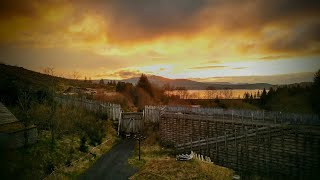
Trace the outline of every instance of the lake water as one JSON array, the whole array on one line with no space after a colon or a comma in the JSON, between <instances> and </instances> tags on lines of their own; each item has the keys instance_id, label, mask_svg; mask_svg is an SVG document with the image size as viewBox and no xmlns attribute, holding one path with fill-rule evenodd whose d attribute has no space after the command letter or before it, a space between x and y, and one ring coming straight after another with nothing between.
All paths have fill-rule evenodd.
<instances>
[{"instance_id":1,"label":"lake water","mask_svg":"<svg viewBox=\"0 0 320 180\"><path fill-rule=\"evenodd\" d=\"M259 91L260 96L263 90L259 89L248 90L248 89L229 89L227 90L180 90L166 91L166 94L169 95L175 95L180 96L181 99L216 99L214 98L223 99L243 99L246 92L253 95L256 99Z\"/></svg>"}]
</instances>

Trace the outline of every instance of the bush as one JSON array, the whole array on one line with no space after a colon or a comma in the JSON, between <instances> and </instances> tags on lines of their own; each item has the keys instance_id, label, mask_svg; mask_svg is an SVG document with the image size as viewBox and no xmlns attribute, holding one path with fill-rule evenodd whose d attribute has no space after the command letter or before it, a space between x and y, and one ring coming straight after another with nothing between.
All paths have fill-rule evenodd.
<instances>
[{"instance_id":1,"label":"bush","mask_svg":"<svg viewBox=\"0 0 320 180\"><path fill-rule=\"evenodd\" d=\"M71 166L71 160L68 158L65 163L66 166L69 167Z\"/></svg>"},{"instance_id":2,"label":"bush","mask_svg":"<svg viewBox=\"0 0 320 180\"><path fill-rule=\"evenodd\" d=\"M88 146L86 144L86 138L87 137L83 136L80 141L80 146L79 150L82 152L88 152Z\"/></svg>"},{"instance_id":3,"label":"bush","mask_svg":"<svg viewBox=\"0 0 320 180\"><path fill-rule=\"evenodd\" d=\"M87 135L89 135L90 143L90 145L94 146L98 145L102 143L102 139L104 135L99 131L91 131L91 133Z\"/></svg>"},{"instance_id":4,"label":"bush","mask_svg":"<svg viewBox=\"0 0 320 180\"><path fill-rule=\"evenodd\" d=\"M55 167L53 163L51 162L49 162L46 167L46 174L49 174L54 171Z\"/></svg>"},{"instance_id":5,"label":"bush","mask_svg":"<svg viewBox=\"0 0 320 180\"><path fill-rule=\"evenodd\" d=\"M85 118L87 124L83 129L83 131L85 131L87 136L89 139L89 144L93 146L95 146L101 144L102 142L103 137L105 137L107 129L106 126L106 122L101 120L96 120L92 118L88 117L89 118Z\"/></svg>"}]
</instances>

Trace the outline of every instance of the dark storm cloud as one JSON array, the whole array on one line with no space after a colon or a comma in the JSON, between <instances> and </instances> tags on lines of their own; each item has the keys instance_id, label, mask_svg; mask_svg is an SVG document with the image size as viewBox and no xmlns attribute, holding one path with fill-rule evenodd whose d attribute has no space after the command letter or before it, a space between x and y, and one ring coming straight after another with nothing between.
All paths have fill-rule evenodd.
<instances>
[{"instance_id":1,"label":"dark storm cloud","mask_svg":"<svg viewBox=\"0 0 320 180\"><path fill-rule=\"evenodd\" d=\"M160 37L174 35L187 37L199 33L208 28L213 27L218 29L223 32L230 33L245 31L250 31L256 33L260 31L266 26L271 24L296 23L310 19L319 17L320 1L314 0L258 0L254 1L250 0L190 0L111 0L107 1L82 1L79 5L84 9L89 7L99 14L103 14L106 20L108 25L106 33L110 40L117 43L121 42L146 41Z\"/></svg>"},{"instance_id":2,"label":"dark storm cloud","mask_svg":"<svg viewBox=\"0 0 320 180\"><path fill-rule=\"evenodd\" d=\"M2 1L0 7L0 17L2 18L6 17L7 18L14 16L20 16L18 15L25 16L35 15L37 10L35 4L36 1L32 1L16 0L11 0L13 1L7 0L9 1Z\"/></svg>"},{"instance_id":3,"label":"dark storm cloud","mask_svg":"<svg viewBox=\"0 0 320 180\"><path fill-rule=\"evenodd\" d=\"M54 31L67 29L72 23L83 20L87 16L94 14L102 18L105 23L103 31L110 44L135 43L150 41L163 37L167 38L173 36L187 38L192 37L208 29L213 28L227 36L238 33L245 32L248 34L254 34L258 40L262 38L269 38L260 32L268 25L281 26L285 26L289 29L288 34L291 36L285 40L283 36L268 42L266 49L275 49L287 51L304 49L303 48L319 41L320 1L318 0L78 0L53 0L47 1L33 0L29 1L17 0L1 2L0 11L0 20L12 17L31 17L37 20L37 16L44 16L47 9L54 10L65 5L72 7L72 12L62 22L44 22L40 25L34 27L34 32L49 34ZM42 31L38 30L45 27L51 27ZM295 27L298 23L301 27L300 29ZM205 35L210 37L210 33ZM261 45L264 49L265 44ZM56 25L58 28L52 28Z\"/></svg>"},{"instance_id":4,"label":"dark storm cloud","mask_svg":"<svg viewBox=\"0 0 320 180\"><path fill-rule=\"evenodd\" d=\"M39 0L5 0L0 2L0 18L8 18L20 16L27 17L33 17L35 18L42 15L39 11L44 10L48 8L53 7L60 5L64 5L64 4L69 1L59 0L45 0L47 1Z\"/></svg>"},{"instance_id":5,"label":"dark storm cloud","mask_svg":"<svg viewBox=\"0 0 320 180\"><path fill-rule=\"evenodd\" d=\"M0 16L5 17L19 15L26 16L31 15L35 15L38 10L44 7L54 6L71 3L78 10L83 13L90 11L102 14L110 21L111 28L124 27L131 31L130 27L135 27L148 34L177 29L188 31L188 28L196 28L198 23L208 25L213 24L223 19L225 25L234 26L246 25L251 23L260 25L265 23L283 20L288 20L300 18L319 16L320 1L316 0L233 0L78 0L51 0L47 1L35 0L10 0L1 2L0 11ZM203 15L199 15L205 10L209 10Z\"/></svg>"},{"instance_id":6,"label":"dark storm cloud","mask_svg":"<svg viewBox=\"0 0 320 180\"><path fill-rule=\"evenodd\" d=\"M271 0L265 1L261 0L259 1L258 2L258 7L257 11L260 12L258 18L259 18L265 21L277 21L277 19L296 18L310 16L319 16L320 1L316 0Z\"/></svg>"},{"instance_id":7,"label":"dark storm cloud","mask_svg":"<svg viewBox=\"0 0 320 180\"><path fill-rule=\"evenodd\" d=\"M288 35L285 38L281 37L277 38L272 41L266 46L273 51L286 52L295 52L305 50L313 51L314 52L319 53L320 48L319 44L320 40L320 22L317 24L312 24L304 26L300 26L295 28L290 31L287 32Z\"/></svg>"},{"instance_id":8,"label":"dark storm cloud","mask_svg":"<svg viewBox=\"0 0 320 180\"><path fill-rule=\"evenodd\" d=\"M108 1L99 1L88 6L93 5L96 10L103 14L108 22L108 28L107 33L111 40L130 41L135 40L148 39L164 35L169 35L175 33L180 33L186 35L191 34L198 30L202 27L199 20L198 15L209 3L205 0L174 0L176 1L168 0L155 0L157 1L143 0L130 1L120 0L112 0Z\"/></svg>"},{"instance_id":9,"label":"dark storm cloud","mask_svg":"<svg viewBox=\"0 0 320 180\"><path fill-rule=\"evenodd\" d=\"M108 23L106 31L109 35L111 39L124 40L133 40L146 39L169 34L178 33L185 35L190 35L211 26L215 26L234 31L241 29L262 28L265 24L284 21L289 22L314 17L319 17L320 1L316 0L241 0L145 0L82 0L78 1L72 0L53 0L47 1L33 0L31 1L16 0L1 2L0 11L1 18L16 16L29 16L42 15L38 12L45 7L53 7L63 4L71 4L75 9L74 15L84 14L90 11L103 16Z\"/></svg>"}]
</instances>

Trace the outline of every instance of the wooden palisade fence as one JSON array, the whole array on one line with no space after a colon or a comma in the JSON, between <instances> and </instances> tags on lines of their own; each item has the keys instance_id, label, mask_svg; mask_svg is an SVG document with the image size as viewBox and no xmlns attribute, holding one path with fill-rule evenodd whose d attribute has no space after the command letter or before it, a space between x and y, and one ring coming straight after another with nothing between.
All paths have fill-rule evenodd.
<instances>
[{"instance_id":1,"label":"wooden palisade fence","mask_svg":"<svg viewBox=\"0 0 320 180\"><path fill-rule=\"evenodd\" d=\"M313 178L319 175L318 169L320 169L320 132L319 123L315 122L315 118L311 120L295 119L291 122L286 118L280 118L276 119L255 117L252 112L247 115L239 113L230 113L227 111L208 114L185 111L182 114L181 111L175 112L161 112L160 129L160 135L163 143L171 144L176 147L177 153L187 153L191 151L208 156L212 159L214 163L242 172L253 172L261 174L274 175L275 177L294 178ZM297 117L303 117L302 115Z\"/></svg>"},{"instance_id":2,"label":"wooden palisade fence","mask_svg":"<svg viewBox=\"0 0 320 180\"><path fill-rule=\"evenodd\" d=\"M167 107L163 106L152 106L149 105L145 106L144 111L144 117L146 122L159 122L160 120L160 116L161 114L165 109Z\"/></svg>"},{"instance_id":3,"label":"wooden palisade fence","mask_svg":"<svg viewBox=\"0 0 320 180\"><path fill-rule=\"evenodd\" d=\"M118 104L109 103L91 100L86 99L67 96L56 96L55 99L60 103L64 105L79 107L82 107L90 111L98 112L102 112L107 114L108 118L114 120L119 120L120 118L121 110L121 106Z\"/></svg>"}]
</instances>

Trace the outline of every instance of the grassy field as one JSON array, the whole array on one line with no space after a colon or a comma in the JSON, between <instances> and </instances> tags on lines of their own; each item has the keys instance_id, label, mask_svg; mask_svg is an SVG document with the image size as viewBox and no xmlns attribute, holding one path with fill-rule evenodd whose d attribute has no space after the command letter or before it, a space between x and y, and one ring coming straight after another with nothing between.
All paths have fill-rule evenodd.
<instances>
[{"instance_id":1,"label":"grassy field","mask_svg":"<svg viewBox=\"0 0 320 180\"><path fill-rule=\"evenodd\" d=\"M128 163L135 167L139 168L139 171L129 178L133 180L138 179L146 180L159 179L214 179L218 180L223 179L232 179L233 173L235 173L231 170L211 163L203 162L198 160L184 161L176 161L176 160L173 154L173 150L161 147L158 142L156 135L154 134L148 137L141 145L141 161L138 160L138 145L135 149L134 157L128 160Z\"/></svg>"},{"instance_id":2,"label":"grassy field","mask_svg":"<svg viewBox=\"0 0 320 180\"><path fill-rule=\"evenodd\" d=\"M3 156L1 159L2 165L6 168L1 168L2 177L13 179L41 179L45 178L50 179L76 179L78 175L84 171L104 153L110 149L117 139L116 136L116 132L112 127L112 121L105 121L107 124L107 135L103 139L103 143L95 147L88 145L89 149L88 153L81 152L79 149L80 141L78 137L70 135L66 135L56 139L54 146L52 149L50 133L47 131L42 131L36 144L20 148L16 150L3 152Z\"/></svg>"}]
</instances>

